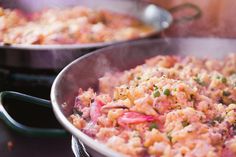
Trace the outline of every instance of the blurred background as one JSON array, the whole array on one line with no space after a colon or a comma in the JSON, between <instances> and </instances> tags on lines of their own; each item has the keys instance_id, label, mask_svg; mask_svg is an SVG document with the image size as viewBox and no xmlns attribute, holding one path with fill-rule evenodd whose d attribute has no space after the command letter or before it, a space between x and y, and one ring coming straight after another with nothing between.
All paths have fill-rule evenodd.
<instances>
[{"instance_id":1,"label":"blurred background","mask_svg":"<svg viewBox=\"0 0 236 157\"><path fill-rule=\"evenodd\" d=\"M147 1L152 2L158 5L167 9L170 9L174 7L187 2L190 3L195 4L201 9L202 13L202 15L200 19L191 22L180 24L173 25L170 29L165 32L167 36L185 36L207 37L205 36L212 37L227 37L232 38L236 36L236 29L235 27L236 23L236 19L234 18L235 12L236 2L233 0L216 1L214 0L200 0L196 1L192 0L149 0ZM188 14L188 12L181 12L181 14ZM178 15L173 15L176 16L180 16Z\"/></svg>"}]
</instances>

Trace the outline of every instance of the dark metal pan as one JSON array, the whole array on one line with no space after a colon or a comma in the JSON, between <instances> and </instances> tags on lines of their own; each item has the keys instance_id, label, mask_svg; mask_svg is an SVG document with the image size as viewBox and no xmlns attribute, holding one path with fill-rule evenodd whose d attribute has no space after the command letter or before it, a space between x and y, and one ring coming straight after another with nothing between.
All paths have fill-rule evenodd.
<instances>
[{"instance_id":1,"label":"dark metal pan","mask_svg":"<svg viewBox=\"0 0 236 157\"><path fill-rule=\"evenodd\" d=\"M75 99L78 93L78 89L81 88L86 89L90 87L97 89L98 82L98 78L108 71L122 71L136 66L136 65L144 63L144 60L154 56L162 54L169 55L178 55L183 56L187 55L201 57L222 58L227 54L236 52L236 40L232 39L197 38L171 38L167 39L147 40L121 44L102 49L86 55L72 62L62 70L54 81L51 91L51 102L55 115L64 128L72 134L75 138L80 140L84 145L86 150L91 156L102 157L109 156L120 157L124 156L113 151L102 144L94 140L79 130L68 121L67 117L71 114ZM1 115L0 117L7 122L8 117L6 117L4 109L2 106L3 102L1 101L0 108ZM8 96L13 93L6 92L1 93L1 100ZM23 97L29 102L38 104L40 102L33 100L29 101L27 97ZM22 95L14 93L14 98L21 98L22 101ZM40 103L45 103L42 100Z\"/></svg>"},{"instance_id":2,"label":"dark metal pan","mask_svg":"<svg viewBox=\"0 0 236 157\"><path fill-rule=\"evenodd\" d=\"M69 7L75 5L81 5L89 7L95 9L105 9L124 14L130 15L137 18L148 25L152 26L156 30L148 36L144 37L145 38L155 36L162 31L166 29L171 25L173 21L176 23L190 21L199 18L201 15L201 10L197 6L188 3L172 8L168 11L155 5L135 0L100 0L96 1L90 0L67 0L69 1L62 0L58 0L56 4L54 0L42 0L36 3L30 0L14 0L10 1L2 1L0 4L4 7L16 8L21 9L28 12L38 11L44 8L57 7L63 8L64 7ZM67 64L78 57L95 49L114 44L121 43L118 41L113 42L94 43L84 44L58 45L26 45L22 44L3 45L5 44L0 45L0 65L10 67L38 69L47 69L60 70ZM177 12L188 8L194 11L194 15L187 15L178 19L172 19L171 13Z\"/></svg>"}]
</instances>

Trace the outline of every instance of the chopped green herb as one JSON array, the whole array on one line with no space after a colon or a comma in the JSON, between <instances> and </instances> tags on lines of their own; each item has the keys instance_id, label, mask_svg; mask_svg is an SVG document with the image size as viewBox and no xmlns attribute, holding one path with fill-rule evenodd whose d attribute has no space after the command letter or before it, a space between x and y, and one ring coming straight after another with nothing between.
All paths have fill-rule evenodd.
<instances>
[{"instance_id":1,"label":"chopped green herb","mask_svg":"<svg viewBox=\"0 0 236 157\"><path fill-rule=\"evenodd\" d=\"M77 115L81 116L83 115L83 112L76 109L73 109L73 113L75 114L79 114Z\"/></svg>"},{"instance_id":2,"label":"chopped green herb","mask_svg":"<svg viewBox=\"0 0 236 157\"><path fill-rule=\"evenodd\" d=\"M236 129L236 125L235 122L232 126L235 131Z\"/></svg>"},{"instance_id":3,"label":"chopped green herb","mask_svg":"<svg viewBox=\"0 0 236 157\"><path fill-rule=\"evenodd\" d=\"M157 124L155 123L151 123L149 127L149 131L150 131L155 128L155 129L158 128Z\"/></svg>"},{"instance_id":4,"label":"chopped green herb","mask_svg":"<svg viewBox=\"0 0 236 157\"><path fill-rule=\"evenodd\" d=\"M169 89L165 89L164 91L164 95L169 96L170 94L170 90Z\"/></svg>"},{"instance_id":5,"label":"chopped green herb","mask_svg":"<svg viewBox=\"0 0 236 157\"><path fill-rule=\"evenodd\" d=\"M216 117L211 120L207 122L210 126L214 126L218 123L216 122L220 123L223 122L224 118L222 116L218 116Z\"/></svg>"},{"instance_id":6,"label":"chopped green herb","mask_svg":"<svg viewBox=\"0 0 236 157\"><path fill-rule=\"evenodd\" d=\"M158 88L155 84L154 86L154 90L158 90Z\"/></svg>"},{"instance_id":7,"label":"chopped green herb","mask_svg":"<svg viewBox=\"0 0 236 157\"><path fill-rule=\"evenodd\" d=\"M218 116L214 118L214 120L220 123L225 119L221 116Z\"/></svg>"},{"instance_id":8,"label":"chopped green herb","mask_svg":"<svg viewBox=\"0 0 236 157\"><path fill-rule=\"evenodd\" d=\"M223 96L230 96L231 94L231 93L227 91L223 91Z\"/></svg>"},{"instance_id":9,"label":"chopped green herb","mask_svg":"<svg viewBox=\"0 0 236 157\"><path fill-rule=\"evenodd\" d=\"M222 77L221 82L225 84L227 83L227 79L224 77Z\"/></svg>"},{"instance_id":10,"label":"chopped green herb","mask_svg":"<svg viewBox=\"0 0 236 157\"><path fill-rule=\"evenodd\" d=\"M193 80L198 83L200 83L201 82L199 78L197 77L196 76Z\"/></svg>"},{"instance_id":11,"label":"chopped green herb","mask_svg":"<svg viewBox=\"0 0 236 157\"><path fill-rule=\"evenodd\" d=\"M205 82L201 81L200 78L196 77L192 80L194 80L196 82L200 85L204 86L205 84Z\"/></svg>"},{"instance_id":12,"label":"chopped green herb","mask_svg":"<svg viewBox=\"0 0 236 157\"><path fill-rule=\"evenodd\" d=\"M167 134L167 137L172 144L172 136L169 134Z\"/></svg>"},{"instance_id":13,"label":"chopped green herb","mask_svg":"<svg viewBox=\"0 0 236 157\"><path fill-rule=\"evenodd\" d=\"M155 98L160 96L160 92L157 90L153 92L153 97Z\"/></svg>"},{"instance_id":14,"label":"chopped green herb","mask_svg":"<svg viewBox=\"0 0 236 157\"><path fill-rule=\"evenodd\" d=\"M142 78L139 76L136 78L139 80Z\"/></svg>"},{"instance_id":15,"label":"chopped green herb","mask_svg":"<svg viewBox=\"0 0 236 157\"><path fill-rule=\"evenodd\" d=\"M222 77L218 76L215 78L219 79Z\"/></svg>"},{"instance_id":16,"label":"chopped green herb","mask_svg":"<svg viewBox=\"0 0 236 157\"><path fill-rule=\"evenodd\" d=\"M194 99L194 94L190 94L190 101L193 101Z\"/></svg>"},{"instance_id":17,"label":"chopped green herb","mask_svg":"<svg viewBox=\"0 0 236 157\"><path fill-rule=\"evenodd\" d=\"M207 123L211 126L215 126L216 122L213 120L212 120Z\"/></svg>"},{"instance_id":18,"label":"chopped green herb","mask_svg":"<svg viewBox=\"0 0 236 157\"><path fill-rule=\"evenodd\" d=\"M185 120L186 121L182 121L182 126L185 127L189 125L190 123L189 122Z\"/></svg>"}]
</instances>

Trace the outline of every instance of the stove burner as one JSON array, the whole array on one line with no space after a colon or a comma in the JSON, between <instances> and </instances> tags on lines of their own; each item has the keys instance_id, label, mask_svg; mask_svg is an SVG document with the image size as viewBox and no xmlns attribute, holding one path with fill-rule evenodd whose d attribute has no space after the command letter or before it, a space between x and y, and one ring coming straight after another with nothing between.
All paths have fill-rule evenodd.
<instances>
[{"instance_id":1,"label":"stove burner","mask_svg":"<svg viewBox=\"0 0 236 157\"><path fill-rule=\"evenodd\" d=\"M14 69L4 68L0 68L0 91L9 90L20 92L38 97L48 99L50 99L50 92L51 86L56 76L56 72L51 72L39 71L35 70L35 72L29 71L17 71Z\"/></svg>"}]
</instances>

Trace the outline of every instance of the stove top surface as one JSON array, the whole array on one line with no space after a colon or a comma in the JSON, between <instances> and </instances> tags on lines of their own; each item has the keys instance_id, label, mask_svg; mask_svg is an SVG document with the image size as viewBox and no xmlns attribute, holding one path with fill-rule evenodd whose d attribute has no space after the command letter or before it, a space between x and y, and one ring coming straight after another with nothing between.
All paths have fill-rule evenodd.
<instances>
[{"instance_id":1,"label":"stove top surface","mask_svg":"<svg viewBox=\"0 0 236 157\"><path fill-rule=\"evenodd\" d=\"M49 138L45 138L27 137L14 132L5 125L0 118L0 156L3 157L74 157L71 147L71 134L66 137ZM25 72L15 72L8 69L4 69L0 68L0 91L10 90L19 92L46 99L50 100L49 99L51 85L54 79L55 74L29 74ZM13 113L21 112L22 117L30 118L28 117L31 115L26 112L24 114L19 108L15 108L17 104L11 104L15 109ZM34 108L28 108L30 113Z\"/></svg>"},{"instance_id":2,"label":"stove top surface","mask_svg":"<svg viewBox=\"0 0 236 157\"><path fill-rule=\"evenodd\" d=\"M9 130L0 120L0 156L3 157L55 157L74 157L71 147L71 136L58 138L35 138L23 136L22 136Z\"/></svg>"}]
</instances>

